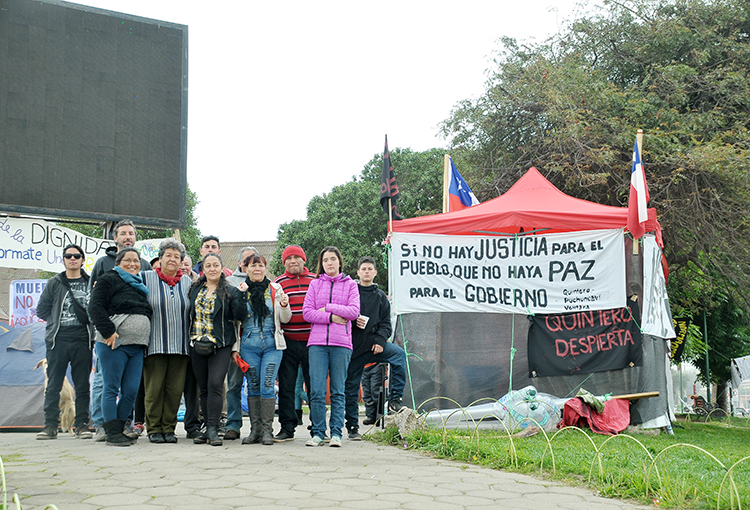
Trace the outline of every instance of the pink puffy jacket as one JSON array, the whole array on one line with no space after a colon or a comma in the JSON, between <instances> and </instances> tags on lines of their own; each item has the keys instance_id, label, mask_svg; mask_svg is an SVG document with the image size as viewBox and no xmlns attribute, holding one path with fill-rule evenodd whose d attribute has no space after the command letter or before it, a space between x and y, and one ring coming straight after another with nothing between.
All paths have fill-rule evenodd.
<instances>
[{"instance_id":1,"label":"pink puffy jacket","mask_svg":"<svg viewBox=\"0 0 750 510\"><path fill-rule=\"evenodd\" d=\"M340 274L333 278L324 273L310 283L303 305L303 319L310 323L312 328L307 345L337 346L352 349L352 321L358 317L360 309L360 301L358 288L356 282L347 275ZM346 324L341 325L332 322L331 317L335 314L349 320ZM322 307L326 311L321 311Z\"/></svg>"}]
</instances>

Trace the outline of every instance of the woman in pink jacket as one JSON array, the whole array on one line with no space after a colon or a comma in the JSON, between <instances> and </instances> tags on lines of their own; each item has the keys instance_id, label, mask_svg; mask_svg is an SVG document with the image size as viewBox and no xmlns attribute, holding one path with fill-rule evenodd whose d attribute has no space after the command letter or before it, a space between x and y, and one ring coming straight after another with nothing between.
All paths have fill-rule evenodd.
<instances>
[{"instance_id":1,"label":"woman in pink jacket","mask_svg":"<svg viewBox=\"0 0 750 510\"><path fill-rule=\"evenodd\" d=\"M331 412L329 425L331 436L330 447L340 447L345 414L345 383L352 350L352 322L358 318L360 308L359 291L356 283L347 275L342 274L343 262L340 250L332 245L323 249L318 257L317 278L311 282L303 305L303 318L312 325L308 343L308 348L311 388L310 410L313 437L305 444L309 446L323 446L326 429L326 381L330 376L330 390Z\"/></svg>"}]
</instances>

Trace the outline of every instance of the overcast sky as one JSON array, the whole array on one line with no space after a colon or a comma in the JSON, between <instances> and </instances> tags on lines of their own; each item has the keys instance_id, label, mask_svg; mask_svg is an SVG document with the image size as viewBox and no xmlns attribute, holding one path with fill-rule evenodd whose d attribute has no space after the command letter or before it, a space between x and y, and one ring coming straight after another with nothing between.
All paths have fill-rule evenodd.
<instances>
[{"instance_id":1,"label":"overcast sky","mask_svg":"<svg viewBox=\"0 0 750 510\"><path fill-rule=\"evenodd\" d=\"M536 43L557 32L562 23L577 14L576 0L467 1L297 1L275 2L164 0L87 0L76 3L189 26L188 154L187 169L189 187L199 195L198 225L203 234L217 234L222 241L275 240L279 224L305 218L308 200L352 179L375 154L382 154L385 133L391 149L405 146L417 151L448 145L438 134L438 126L459 100L479 97L484 88L485 74L502 35Z\"/></svg>"}]
</instances>

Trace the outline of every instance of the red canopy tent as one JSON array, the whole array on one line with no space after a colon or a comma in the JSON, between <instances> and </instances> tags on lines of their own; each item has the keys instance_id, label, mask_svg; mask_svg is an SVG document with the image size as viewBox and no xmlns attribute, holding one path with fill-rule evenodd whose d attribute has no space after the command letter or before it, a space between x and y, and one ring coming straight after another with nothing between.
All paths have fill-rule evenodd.
<instances>
[{"instance_id":1,"label":"red canopy tent","mask_svg":"<svg viewBox=\"0 0 750 510\"><path fill-rule=\"evenodd\" d=\"M619 228L625 228L627 224L628 208L607 206L566 195L549 182L536 168L532 167L504 194L494 199L460 211L420 217L393 222L393 232L423 233L453 235L471 235L495 233L509 234L539 230L548 233ZM654 232L658 243L663 248L662 232L654 208L649 208L645 231Z\"/></svg>"},{"instance_id":2,"label":"red canopy tent","mask_svg":"<svg viewBox=\"0 0 750 510\"><path fill-rule=\"evenodd\" d=\"M624 393L658 390L663 394L659 399L643 399L631 408L632 423L641 423L664 416L668 406L665 366L666 344L663 339L647 335L644 341L644 365L626 369L564 376L532 377L525 369L528 365L527 335L528 318L521 314L427 312L423 313L399 314L393 340L402 344L408 340L408 349L411 354L409 387L405 396L412 407L428 400L430 406L442 407L449 405L434 397L448 397L464 405L484 397L496 397L507 392L511 373L513 390L532 384L540 391L560 396L575 392L585 381L585 388L598 395L616 391ZM506 193L494 199L460 211L420 217L393 222L393 233L473 236L512 235L522 233L553 233L627 228L628 208L608 206L568 196L555 187L535 168L530 168ZM654 233L658 244L663 247L662 232L655 209L649 208L645 231ZM629 270L632 281L628 291L635 291L643 284L642 268ZM627 264L637 263L641 256L631 253L626 242ZM515 356L507 355L512 347Z\"/></svg>"}]
</instances>

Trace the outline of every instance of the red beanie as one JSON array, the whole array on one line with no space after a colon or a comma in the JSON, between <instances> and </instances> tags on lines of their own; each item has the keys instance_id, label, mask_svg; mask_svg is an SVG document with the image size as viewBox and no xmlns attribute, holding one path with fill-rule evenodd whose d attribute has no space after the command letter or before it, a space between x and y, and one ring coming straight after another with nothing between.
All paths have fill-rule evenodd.
<instances>
[{"instance_id":1,"label":"red beanie","mask_svg":"<svg viewBox=\"0 0 750 510\"><path fill-rule=\"evenodd\" d=\"M292 255L296 255L302 258L306 263L306 256L304 250L300 246L296 245L290 245L283 250L282 255L282 265L288 257Z\"/></svg>"}]
</instances>

